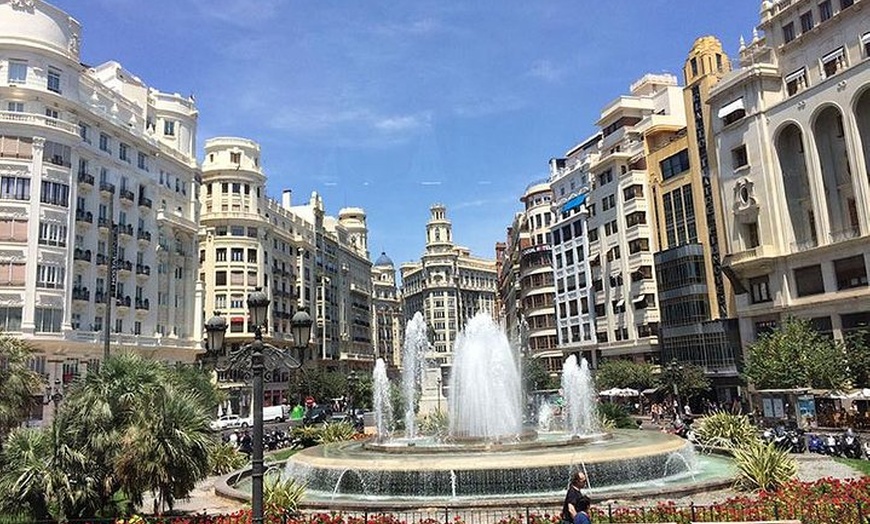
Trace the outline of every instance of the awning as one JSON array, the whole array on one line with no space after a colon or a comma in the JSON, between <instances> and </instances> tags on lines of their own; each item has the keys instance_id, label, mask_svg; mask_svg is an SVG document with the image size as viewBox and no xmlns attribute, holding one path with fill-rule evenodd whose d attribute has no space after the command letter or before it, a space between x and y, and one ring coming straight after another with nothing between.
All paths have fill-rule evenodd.
<instances>
[{"instance_id":1,"label":"awning","mask_svg":"<svg viewBox=\"0 0 870 524\"><path fill-rule=\"evenodd\" d=\"M718 118L723 118L737 111L741 110L745 110L742 96L736 100L720 108L717 114Z\"/></svg>"},{"instance_id":2,"label":"awning","mask_svg":"<svg viewBox=\"0 0 870 524\"><path fill-rule=\"evenodd\" d=\"M801 68L791 73L785 77L784 82L789 83L799 79L805 76L805 68Z\"/></svg>"},{"instance_id":3,"label":"awning","mask_svg":"<svg viewBox=\"0 0 870 524\"><path fill-rule=\"evenodd\" d=\"M844 55L844 49L845 48L841 47L826 55L822 59L822 63L827 63L838 59Z\"/></svg>"},{"instance_id":4,"label":"awning","mask_svg":"<svg viewBox=\"0 0 870 524\"><path fill-rule=\"evenodd\" d=\"M648 395L653 394L659 391L660 388L647 388L640 393L643 395Z\"/></svg>"},{"instance_id":5,"label":"awning","mask_svg":"<svg viewBox=\"0 0 870 524\"><path fill-rule=\"evenodd\" d=\"M615 306L615 309L622 308L620 307L624 306L625 300L623 299L619 299L621 300L618 300Z\"/></svg>"},{"instance_id":6,"label":"awning","mask_svg":"<svg viewBox=\"0 0 870 524\"><path fill-rule=\"evenodd\" d=\"M646 295L640 295L632 300L632 302L636 304L642 302L644 302L646 299Z\"/></svg>"},{"instance_id":7,"label":"awning","mask_svg":"<svg viewBox=\"0 0 870 524\"><path fill-rule=\"evenodd\" d=\"M861 39L862 44L866 44L870 43L870 32L868 32L863 35Z\"/></svg>"},{"instance_id":8,"label":"awning","mask_svg":"<svg viewBox=\"0 0 870 524\"><path fill-rule=\"evenodd\" d=\"M587 194L583 193L572 198L563 204L562 209L562 213L567 213L574 210L580 206L585 202Z\"/></svg>"}]
</instances>

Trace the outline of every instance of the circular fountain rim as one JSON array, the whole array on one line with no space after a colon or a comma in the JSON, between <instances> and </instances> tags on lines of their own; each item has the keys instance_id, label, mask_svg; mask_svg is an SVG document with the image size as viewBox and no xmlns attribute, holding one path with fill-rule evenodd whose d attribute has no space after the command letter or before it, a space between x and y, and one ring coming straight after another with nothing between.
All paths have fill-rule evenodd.
<instances>
[{"instance_id":1,"label":"circular fountain rim","mask_svg":"<svg viewBox=\"0 0 870 524\"><path fill-rule=\"evenodd\" d=\"M614 434L607 432L570 436L557 440L539 440L536 433L531 436L527 433L513 441L501 441L483 440L479 438L430 443L420 439L399 440L386 442L368 441L363 442L361 447L365 450L398 455L432 454L442 454L472 452L505 452L557 448L588 444L612 439Z\"/></svg>"}]
</instances>

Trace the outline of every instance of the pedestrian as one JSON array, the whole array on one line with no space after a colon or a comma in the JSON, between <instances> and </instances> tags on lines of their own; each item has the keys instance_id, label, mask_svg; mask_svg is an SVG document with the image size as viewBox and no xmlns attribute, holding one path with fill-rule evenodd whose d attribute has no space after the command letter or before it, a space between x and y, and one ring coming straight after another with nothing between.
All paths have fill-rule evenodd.
<instances>
[{"instance_id":1,"label":"pedestrian","mask_svg":"<svg viewBox=\"0 0 870 524\"><path fill-rule=\"evenodd\" d=\"M589 514L590 498L580 491L587 486L587 477L583 472L578 470L573 474L564 500L561 517L564 524L591 524Z\"/></svg>"}]
</instances>

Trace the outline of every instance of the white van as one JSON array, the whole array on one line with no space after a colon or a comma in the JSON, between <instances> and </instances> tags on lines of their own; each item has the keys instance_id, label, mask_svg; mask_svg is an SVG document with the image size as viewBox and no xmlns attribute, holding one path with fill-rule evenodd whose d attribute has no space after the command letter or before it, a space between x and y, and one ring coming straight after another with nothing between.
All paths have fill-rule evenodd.
<instances>
[{"instance_id":1,"label":"white van","mask_svg":"<svg viewBox=\"0 0 870 524\"><path fill-rule=\"evenodd\" d=\"M285 406L281 405L269 406L263 408L263 419L264 423L276 423L285 421L287 417L285 410ZM243 429L248 429L249 427L253 427L253 415L250 415L240 421L240 427Z\"/></svg>"}]
</instances>

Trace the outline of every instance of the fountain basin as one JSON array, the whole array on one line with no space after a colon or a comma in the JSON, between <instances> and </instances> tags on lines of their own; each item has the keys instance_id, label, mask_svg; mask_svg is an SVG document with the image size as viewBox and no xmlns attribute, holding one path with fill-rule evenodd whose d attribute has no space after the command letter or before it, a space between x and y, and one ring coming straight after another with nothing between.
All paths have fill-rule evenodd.
<instances>
[{"instance_id":1,"label":"fountain basin","mask_svg":"<svg viewBox=\"0 0 870 524\"><path fill-rule=\"evenodd\" d=\"M578 469L585 470L590 482L590 492L594 497L613 496L627 497L648 492L679 493L701 489L711 489L732 483L733 471L727 458L705 457L699 460L688 442L672 435L632 430L616 430L610 438L582 444L542 445L499 450L469 450L457 444L453 450L441 449L430 450L423 446L403 446L408 453L391 453L369 448L358 442L336 443L302 450L288 460L282 475L289 475L307 485L304 506L309 507L336 507L340 505L381 509L420 505L473 506L485 501L508 503L555 503L562 497L571 473ZM554 443L561 440L550 435Z\"/></svg>"},{"instance_id":2,"label":"fountain basin","mask_svg":"<svg viewBox=\"0 0 870 524\"><path fill-rule=\"evenodd\" d=\"M558 447L573 446L603 441L613 437L610 433L597 433L585 435L569 435L553 433L532 433L525 433L515 440L509 441L490 441L477 438L453 438L445 440L423 437L412 439L405 439L399 438L382 442L364 442L362 446L364 450L404 455L423 454L454 453L458 451L469 452L473 451L484 452L501 452Z\"/></svg>"}]
</instances>

